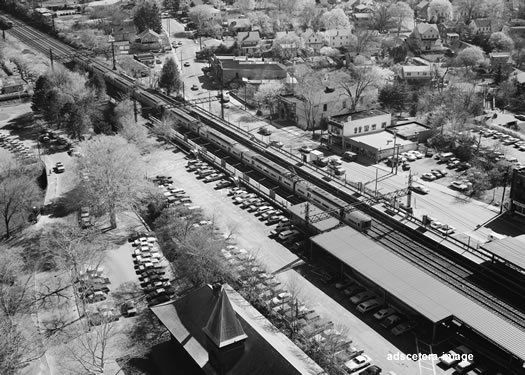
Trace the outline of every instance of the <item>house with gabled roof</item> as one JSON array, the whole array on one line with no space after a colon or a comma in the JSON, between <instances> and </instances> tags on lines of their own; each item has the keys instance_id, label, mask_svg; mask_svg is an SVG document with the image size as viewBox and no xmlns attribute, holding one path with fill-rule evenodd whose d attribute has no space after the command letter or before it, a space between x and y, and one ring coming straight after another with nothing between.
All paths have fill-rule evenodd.
<instances>
[{"instance_id":1,"label":"house with gabled roof","mask_svg":"<svg viewBox=\"0 0 525 375\"><path fill-rule=\"evenodd\" d=\"M240 48L244 55L249 55L255 53L259 51L259 44L261 40L260 34L258 30L254 31L247 31L239 32L236 37L237 42Z\"/></svg>"},{"instance_id":2,"label":"house with gabled roof","mask_svg":"<svg viewBox=\"0 0 525 375\"><path fill-rule=\"evenodd\" d=\"M426 0L421 0L415 7L415 17L417 18L424 19L428 19L428 7L430 3L430 2Z\"/></svg>"},{"instance_id":3,"label":"house with gabled roof","mask_svg":"<svg viewBox=\"0 0 525 375\"><path fill-rule=\"evenodd\" d=\"M179 361L186 358L183 364L173 361L173 365L187 367L191 373L200 373L212 375L245 375L249 374L266 375L320 375L326 373L297 346L274 326L228 284L211 286L205 285L178 299L150 307L152 311L169 332L176 351L173 355Z\"/></svg>"},{"instance_id":4,"label":"house with gabled roof","mask_svg":"<svg viewBox=\"0 0 525 375\"><path fill-rule=\"evenodd\" d=\"M327 45L333 48L347 47L353 39L351 27L346 29L330 29L325 31L325 35L327 43Z\"/></svg>"},{"instance_id":5,"label":"house with gabled roof","mask_svg":"<svg viewBox=\"0 0 525 375\"><path fill-rule=\"evenodd\" d=\"M136 39L140 44L145 45L160 44L161 42L161 38L159 34L154 31L150 29L147 29L137 35Z\"/></svg>"},{"instance_id":6,"label":"house with gabled roof","mask_svg":"<svg viewBox=\"0 0 525 375\"><path fill-rule=\"evenodd\" d=\"M468 26L473 34L490 34L492 31L492 23L490 19L486 18L478 18L480 19L475 19L470 22Z\"/></svg>"},{"instance_id":7,"label":"house with gabled roof","mask_svg":"<svg viewBox=\"0 0 525 375\"><path fill-rule=\"evenodd\" d=\"M315 31L311 29L307 29L301 36L301 37L306 48L312 48L317 54L320 50L327 42L325 34L323 32Z\"/></svg>"},{"instance_id":8,"label":"house with gabled roof","mask_svg":"<svg viewBox=\"0 0 525 375\"><path fill-rule=\"evenodd\" d=\"M423 50L431 50L437 48L435 47L440 43L436 43L440 40L440 32L438 27L436 24L424 23L418 23L415 27L413 31L413 35L421 40L423 48Z\"/></svg>"}]
</instances>

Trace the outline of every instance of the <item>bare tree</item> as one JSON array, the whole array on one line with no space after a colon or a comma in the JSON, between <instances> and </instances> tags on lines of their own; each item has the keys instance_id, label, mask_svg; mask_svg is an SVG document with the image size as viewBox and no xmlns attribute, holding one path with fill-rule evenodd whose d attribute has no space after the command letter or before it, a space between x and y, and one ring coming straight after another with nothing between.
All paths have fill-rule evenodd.
<instances>
[{"instance_id":1,"label":"bare tree","mask_svg":"<svg viewBox=\"0 0 525 375\"><path fill-rule=\"evenodd\" d=\"M5 228L5 236L10 238L12 231L11 225L15 219L21 219L25 222L31 210L41 197L41 193L36 183L36 173L32 168L24 167L18 163L6 160L2 163L10 168L0 172L0 214L2 217Z\"/></svg>"},{"instance_id":2,"label":"bare tree","mask_svg":"<svg viewBox=\"0 0 525 375\"><path fill-rule=\"evenodd\" d=\"M373 88L377 88L380 78L378 71L373 68L365 67L351 66L350 68L336 75L334 79L338 84L350 101L350 105L349 107L351 111L355 111L357 107L362 101L367 91Z\"/></svg>"},{"instance_id":3,"label":"bare tree","mask_svg":"<svg viewBox=\"0 0 525 375\"><path fill-rule=\"evenodd\" d=\"M117 136L98 136L80 144L84 156L79 160L79 172L90 176L83 184L83 191L89 203L100 210L109 214L111 228L117 228L116 214L119 210L130 209L145 191L148 185L145 179L145 172L138 148L121 137Z\"/></svg>"},{"instance_id":4,"label":"bare tree","mask_svg":"<svg viewBox=\"0 0 525 375\"><path fill-rule=\"evenodd\" d=\"M71 373L76 374L100 374L104 374L108 364L112 359L109 354L110 343L116 332L114 328L114 323L104 320L101 324L88 330L87 328L77 337L68 342L62 361L62 366Z\"/></svg>"},{"instance_id":5,"label":"bare tree","mask_svg":"<svg viewBox=\"0 0 525 375\"><path fill-rule=\"evenodd\" d=\"M357 54L360 54L364 52L373 48L378 45L378 38L377 31L366 29L358 29L355 33L355 38L353 38L350 44L350 50Z\"/></svg>"},{"instance_id":6,"label":"bare tree","mask_svg":"<svg viewBox=\"0 0 525 375\"><path fill-rule=\"evenodd\" d=\"M321 109L321 104L324 86L323 81L323 76L319 73L306 70L304 71L299 71L295 73L298 82L295 86L295 95L301 99L302 99L303 112L306 129L314 131Z\"/></svg>"}]
</instances>

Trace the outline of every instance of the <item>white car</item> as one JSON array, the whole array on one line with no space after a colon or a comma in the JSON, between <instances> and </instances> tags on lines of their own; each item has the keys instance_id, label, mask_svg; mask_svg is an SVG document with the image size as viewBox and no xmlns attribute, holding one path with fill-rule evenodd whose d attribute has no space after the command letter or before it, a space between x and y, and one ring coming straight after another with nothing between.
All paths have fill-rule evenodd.
<instances>
[{"instance_id":1,"label":"white car","mask_svg":"<svg viewBox=\"0 0 525 375\"><path fill-rule=\"evenodd\" d=\"M409 161L416 161L417 159L416 155L412 153L409 153L406 155L406 159Z\"/></svg>"},{"instance_id":2,"label":"white car","mask_svg":"<svg viewBox=\"0 0 525 375\"><path fill-rule=\"evenodd\" d=\"M420 194L427 194L431 191L430 190L429 188L422 185L414 184L416 185L412 185L411 189L413 189L411 190Z\"/></svg>"},{"instance_id":3,"label":"white car","mask_svg":"<svg viewBox=\"0 0 525 375\"><path fill-rule=\"evenodd\" d=\"M376 308L380 306L381 304L379 300L374 298L361 303L357 306L357 310L362 313L365 313Z\"/></svg>"},{"instance_id":4,"label":"white car","mask_svg":"<svg viewBox=\"0 0 525 375\"><path fill-rule=\"evenodd\" d=\"M444 224L438 221L432 221L430 224L430 226L434 229L439 229L443 227L444 225Z\"/></svg>"},{"instance_id":5,"label":"white car","mask_svg":"<svg viewBox=\"0 0 525 375\"><path fill-rule=\"evenodd\" d=\"M421 175L421 177L422 179L430 181L434 181L436 178L435 174L429 173L428 172Z\"/></svg>"},{"instance_id":6,"label":"white car","mask_svg":"<svg viewBox=\"0 0 525 375\"><path fill-rule=\"evenodd\" d=\"M351 297L350 300L353 304L358 304L374 297L376 296L370 291L363 291L365 292L361 292Z\"/></svg>"},{"instance_id":7,"label":"white car","mask_svg":"<svg viewBox=\"0 0 525 375\"><path fill-rule=\"evenodd\" d=\"M388 308L384 308L376 312L373 316L375 319L380 320L381 320L395 313L395 311L393 308L389 307Z\"/></svg>"},{"instance_id":8,"label":"white car","mask_svg":"<svg viewBox=\"0 0 525 375\"><path fill-rule=\"evenodd\" d=\"M352 373L364 368L370 364L371 363L371 359L368 355L364 354L362 354L348 361L344 364L348 371Z\"/></svg>"},{"instance_id":9,"label":"white car","mask_svg":"<svg viewBox=\"0 0 525 375\"><path fill-rule=\"evenodd\" d=\"M460 191L464 191L468 189L468 185L459 181L454 181L450 184L450 188L451 187L455 189Z\"/></svg>"}]
</instances>

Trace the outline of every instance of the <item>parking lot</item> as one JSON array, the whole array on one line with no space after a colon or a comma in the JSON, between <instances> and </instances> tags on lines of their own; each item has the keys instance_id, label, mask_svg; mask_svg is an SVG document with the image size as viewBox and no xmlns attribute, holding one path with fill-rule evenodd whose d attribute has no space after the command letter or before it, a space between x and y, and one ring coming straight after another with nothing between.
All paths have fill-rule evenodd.
<instances>
[{"instance_id":1,"label":"parking lot","mask_svg":"<svg viewBox=\"0 0 525 375\"><path fill-rule=\"evenodd\" d=\"M154 153L151 158L150 165L155 166L150 169L152 178L158 175L171 176L172 186L178 188L183 189L192 200L191 204L200 206L209 218L224 232L233 231L237 247L251 252L266 267L267 271L275 273L278 281L283 285L293 284L299 290L304 303L317 312L321 318L333 322L335 327L342 326L348 327L348 334L354 341L352 345L359 347L372 358L374 364L378 365L386 371L393 370L398 374L418 373L418 367L417 362L409 361L389 361L385 358L389 352L394 353L400 350L386 338L370 329L368 323L364 322L361 314L351 313L344 307L290 268L302 264L302 260L277 241L269 237L271 231L275 229L276 225L268 226L263 222L252 212L233 203L232 195L228 195L228 189L214 190L215 182L206 183L198 179L194 172L187 172L186 167L188 161L181 152L175 154L167 150ZM413 338L407 336L406 341L413 343Z\"/></svg>"}]
</instances>

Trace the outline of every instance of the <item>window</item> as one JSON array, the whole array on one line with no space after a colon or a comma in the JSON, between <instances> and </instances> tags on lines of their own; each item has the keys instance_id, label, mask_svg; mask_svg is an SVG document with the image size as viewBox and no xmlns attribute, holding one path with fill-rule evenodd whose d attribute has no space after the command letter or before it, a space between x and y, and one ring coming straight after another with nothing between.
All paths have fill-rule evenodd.
<instances>
[{"instance_id":1,"label":"window","mask_svg":"<svg viewBox=\"0 0 525 375\"><path fill-rule=\"evenodd\" d=\"M381 126L382 128L386 128L386 122L383 122Z\"/></svg>"},{"instance_id":2,"label":"window","mask_svg":"<svg viewBox=\"0 0 525 375\"><path fill-rule=\"evenodd\" d=\"M372 126L372 130L376 130L376 124L373 124Z\"/></svg>"},{"instance_id":3,"label":"window","mask_svg":"<svg viewBox=\"0 0 525 375\"><path fill-rule=\"evenodd\" d=\"M342 102L342 108L346 108L347 104L346 100Z\"/></svg>"},{"instance_id":4,"label":"window","mask_svg":"<svg viewBox=\"0 0 525 375\"><path fill-rule=\"evenodd\" d=\"M369 130L369 126L367 125L365 126L364 127L364 132L368 132Z\"/></svg>"},{"instance_id":5,"label":"window","mask_svg":"<svg viewBox=\"0 0 525 375\"><path fill-rule=\"evenodd\" d=\"M410 72L406 72L407 77L408 76L411 76L411 73Z\"/></svg>"},{"instance_id":6,"label":"window","mask_svg":"<svg viewBox=\"0 0 525 375\"><path fill-rule=\"evenodd\" d=\"M327 104L323 104L323 111L327 111Z\"/></svg>"},{"instance_id":7,"label":"window","mask_svg":"<svg viewBox=\"0 0 525 375\"><path fill-rule=\"evenodd\" d=\"M359 129L359 133L363 132L362 131L362 127L357 128Z\"/></svg>"},{"instance_id":8,"label":"window","mask_svg":"<svg viewBox=\"0 0 525 375\"><path fill-rule=\"evenodd\" d=\"M357 134L358 130L357 128L354 128L354 134Z\"/></svg>"}]
</instances>

